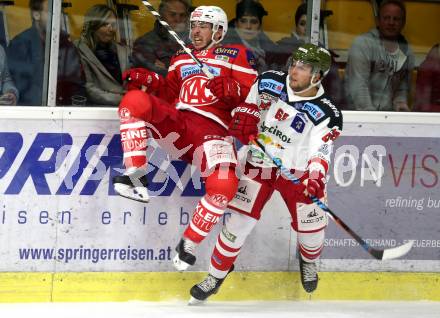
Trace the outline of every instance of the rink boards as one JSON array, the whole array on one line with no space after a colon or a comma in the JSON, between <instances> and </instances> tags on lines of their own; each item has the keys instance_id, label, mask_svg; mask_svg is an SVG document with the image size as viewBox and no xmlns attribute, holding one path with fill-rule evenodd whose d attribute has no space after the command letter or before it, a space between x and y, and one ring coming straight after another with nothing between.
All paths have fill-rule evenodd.
<instances>
[{"instance_id":1,"label":"rink boards","mask_svg":"<svg viewBox=\"0 0 440 318\"><path fill-rule=\"evenodd\" d=\"M169 161L164 153L157 148L151 156L153 165L167 170L167 175L153 166L150 173L152 201L147 205L116 197L109 180L122 169L117 120L115 109L43 108L3 108L0 120L0 188L1 194L0 217L0 301L100 301L138 299L149 300L186 299L190 287L205 275L199 271L206 271L216 234L212 235L200 247L194 273L175 274L170 261L174 248L203 190L197 175L182 161ZM349 237L332 223L328 227L326 245L320 264L320 287L311 299L424 299L439 300L440 243L439 224L440 116L433 114L358 113L345 113L344 135L336 142L329 188L329 207L374 247L383 248L396 246L408 240L417 240L414 249L400 260L381 262L373 260ZM264 211L262 219L237 261L237 271L226 282L217 299L308 299L299 284L295 234L290 230L290 219L279 196L275 195Z\"/></svg>"}]
</instances>

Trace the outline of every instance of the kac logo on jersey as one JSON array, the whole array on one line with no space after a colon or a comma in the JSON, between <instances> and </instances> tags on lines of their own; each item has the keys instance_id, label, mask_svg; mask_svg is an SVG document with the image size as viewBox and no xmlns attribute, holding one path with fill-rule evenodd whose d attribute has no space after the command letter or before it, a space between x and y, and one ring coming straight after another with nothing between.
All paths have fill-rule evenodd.
<instances>
[{"instance_id":1,"label":"kac logo on jersey","mask_svg":"<svg viewBox=\"0 0 440 318\"><path fill-rule=\"evenodd\" d=\"M297 114L294 118L291 124L291 126L296 132L301 133L304 131L304 128L306 124L304 120Z\"/></svg>"},{"instance_id":2,"label":"kac logo on jersey","mask_svg":"<svg viewBox=\"0 0 440 318\"><path fill-rule=\"evenodd\" d=\"M180 101L188 105L200 106L212 104L218 100L206 86L208 80L206 77L197 75L189 78L185 80L181 87L180 96Z\"/></svg>"},{"instance_id":3,"label":"kac logo on jersey","mask_svg":"<svg viewBox=\"0 0 440 318\"><path fill-rule=\"evenodd\" d=\"M318 120L324 116L324 113L320 107L312 103L308 102L307 102L302 106L302 110L306 111L313 119Z\"/></svg>"},{"instance_id":4,"label":"kac logo on jersey","mask_svg":"<svg viewBox=\"0 0 440 318\"><path fill-rule=\"evenodd\" d=\"M285 85L277 81L270 79L264 79L260 81L259 88L260 91L265 90L266 90L270 91L279 95L281 92L284 86Z\"/></svg>"}]
</instances>

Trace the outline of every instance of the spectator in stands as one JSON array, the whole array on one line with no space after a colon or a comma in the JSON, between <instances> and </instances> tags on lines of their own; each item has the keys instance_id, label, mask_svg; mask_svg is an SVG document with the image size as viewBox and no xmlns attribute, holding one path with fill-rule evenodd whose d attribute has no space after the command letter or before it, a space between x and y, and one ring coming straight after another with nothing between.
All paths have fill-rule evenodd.
<instances>
[{"instance_id":1,"label":"spectator in stands","mask_svg":"<svg viewBox=\"0 0 440 318\"><path fill-rule=\"evenodd\" d=\"M0 105L16 105L19 94L18 90L15 86L10 74L8 66L6 54L4 48L0 45Z\"/></svg>"},{"instance_id":2,"label":"spectator in stands","mask_svg":"<svg viewBox=\"0 0 440 318\"><path fill-rule=\"evenodd\" d=\"M42 100L44 77L45 57L45 50L46 32L48 13L48 0L30 0L29 3L32 21L32 27L17 35L10 43L7 52L10 72L20 94L18 105L42 105ZM85 95L84 88L84 79L78 53L67 33L61 32L59 42L58 76L56 101L57 105L70 105L72 95Z\"/></svg>"},{"instance_id":3,"label":"spectator in stands","mask_svg":"<svg viewBox=\"0 0 440 318\"><path fill-rule=\"evenodd\" d=\"M306 32L307 18L307 4L305 3L299 5L295 13L295 23L291 35L283 38L277 42L278 48L277 58L278 68L284 71L287 71L289 66L288 59L297 48L306 42L307 38ZM342 80L339 76L339 68L335 58L338 57L332 50L329 50L332 56L332 60L331 67L328 74L325 77L322 82L326 92L331 96L335 102L341 109L345 109L346 106L344 89ZM333 13L330 11L325 11L321 10L320 15L320 20L322 24L324 18ZM321 44L319 45L323 46L325 45Z\"/></svg>"},{"instance_id":4,"label":"spectator in stands","mask_svg":"<svg viewBox=\"0 0 440 318\"><path fill-rule=\"evenodd\" d=\"M288 57L291 56L292 52L296 50L300 45L305 43L306 39L307 10L307 4L303 2L297 9L295 13L295 25L290 36L283 38L277 42L280 51L283 56L281 58L284 62L284 66L287 61Z\"/></svg>"},{"instance_id":5,"label":"spectator in stands","mask_svg":"<svg viewBox=\"0 0 440 318\"><path fill-rule=\"evenodd\" d=\"M116 42L115 37L117 29L117 17L115 12L107 6L102 4L98 4L91 7L85 14L82 32L79 40L75 42L79 51L84 69L86 78L86 89L88 104L95 105L108 105L117 106L125 92L123 85L122 72L130 67L130 52L129 48Z\"/></svg>"},{"instance_id":6,"label":"spectator in stands","mask_svg":"<svg viewBox=\"0 0 440 318\"><path fill-rule=\"evenodd\" d=\"M135 67L143 67L155 72L166 77L171 58L180 47L176 41L160 23L156 20L153 30L144 34L134 42L133 51L133 63ZM171 27L184 41L189 43L188 32L188 21L190 10L190 6L187 0L162 0L159 6L158 10L162 17Z\"/></svg>"},{"instance_id":7,"label":"spectator in stands","mask_svg":"<svg viewBox=\"0 0 440 318\"><path fill-rule=\"evenodd\" d=\"M376 20L376 27L368 32L357 37L354 41L349 51L345 77L346 83L347 101L350 107L359 110L398 111L408 111L408 97L411 73L414 66L414 56L405 38L401 33L406 21L406 9L403 3L397 0L385 0L381 2Z\"/></svg>"},{"instance_id":8,"label":"spectator in stands","mask_svg":"<svg viewBox=\"0 0 440 318\"><path fill-rule=\"evenodd\" d=\"M236 4L236 14L234 26L229 30L223 42L225 44L230 43L237 43L245 45L255 56L256 64L256 70L260 73L271 68L275 62L276 44L262 31L262 18L269 14L264 8L261 3L253 0L243 0Z\"/></svg>"},{"instance_id":9,"label":"spectator in stands","mask_svg":"<svg viewBox=\"0 0 440 318\"><path fill-rule=\"evenodd\" d=\"M236 18L235 17L233 18L229 21L228 22L228 29L231 29L235 27ZM236 0L236 4L237 4L243 1L244 0ZM258 0L254 0L252 1L259 2L259 0Z\"/></svg>"},{"instance_id":10,"label":"spectator in stands","mask_svg":"<svg viewBox=\"0 0 440 318\"><path fill-rule=\"evenodd\" d=\"M425 59L419 67L417 77L416 92L414 108L413 110L423 112L440 112L440 44L436 44L430 51Z\"/></svg>"}]
</instances>

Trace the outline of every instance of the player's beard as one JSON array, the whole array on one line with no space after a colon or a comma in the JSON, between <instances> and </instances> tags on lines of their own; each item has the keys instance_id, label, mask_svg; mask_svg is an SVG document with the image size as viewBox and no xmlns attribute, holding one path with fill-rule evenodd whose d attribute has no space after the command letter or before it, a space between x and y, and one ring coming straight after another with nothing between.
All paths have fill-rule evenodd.
<instances>
[{"instance_id":1,"label":"player's beard","mask_svg":"<svg viewBox=\"0 0 440 318\"><path fill-rule=\"evenodd\" d=\"M308 85L303 85L294 87L293 90L295 92L301 92L309 88L310 86L310 84L306 84Z\"/></svg>"},{"instance_id":2,"label":"player's beard","mask_svg":"<svg viewBox=\"0 0 440 318\"><path fill-rule=\"evenodd\" d=\"M300 92L304 90L305 90L310 87L310 82L308 83L300 84L302 83L296 82L294 83L292 79L290 79L290 83L289 84L291 88L294 92Z\"/></svg>"}]
</instances>

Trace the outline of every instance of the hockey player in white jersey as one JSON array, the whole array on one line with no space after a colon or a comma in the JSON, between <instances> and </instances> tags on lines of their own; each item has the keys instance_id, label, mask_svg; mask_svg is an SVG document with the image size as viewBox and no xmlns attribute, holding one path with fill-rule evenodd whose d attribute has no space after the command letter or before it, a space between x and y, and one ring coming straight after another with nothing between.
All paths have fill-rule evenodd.
<instances>
[{"instance_id":1,"label":"hockey player in white jersey","mask_svg":"<svg viewBox=\"0 0 440 318\"><path fill-rule=\"evenodd\" d=\"M339 136L342 129L342 113L325 93L321 82L331 67L330 53L326 49L310 44L304 44L292 53L288 73L269 71L261 74L253 85L244 103L235 108L233 118L229 127L229 133L247 145L250 136L255 135L270 156L279 159L282 165L302 181L297 185L283 176L263 150L251 144L248 152L246 166L235 197L228 206L233 212L218 237L210 262L209 273L206 279L191 288L191 304L206 300L211 295L216 293L229 272L233 271L233 265L247 237L258 221L264 206L275 190L279 191L287 206L292 219L291 226L297 233L297 239L300 258L300 268L302 285L307 292L312 292L317 288L318 278L316 262L322 253L324 238L324 230L327 225L326 213L311 201L310 195L326 201L326 181L334 140Z\"/></svg>"}]
</instances>

